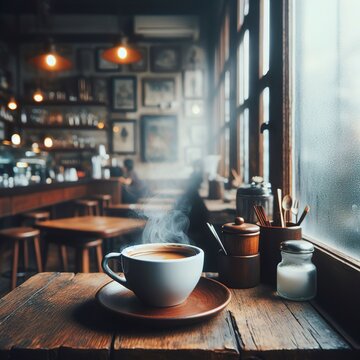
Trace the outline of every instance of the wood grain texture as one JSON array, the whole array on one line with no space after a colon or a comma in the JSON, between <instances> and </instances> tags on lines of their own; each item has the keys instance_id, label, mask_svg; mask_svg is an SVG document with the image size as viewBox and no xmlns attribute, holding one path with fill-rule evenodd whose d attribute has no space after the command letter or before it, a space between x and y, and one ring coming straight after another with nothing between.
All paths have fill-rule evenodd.
<instances>
[{"instance_id":1,"label":"wood grain texture","mask_svg":"<svg viewBox=\"0 0 360 360\"><path fill-rule=\"evenodd\" d=\"M309 303L298 303L282 300L267 286L261 285L255 288L238 291L232 290L233 299L229 306L237 332L242 354L246 356L257 356L261 353L261 358L272 359L278 358L285 359L327 359L354 358L356 352L351 352L349 344L332 328L323 319ZM278 357L280 351L282 356Z\"/></svg>"},{"instance_id":2,"label":"wood grain texture","mask_svg":"<svg viewBox=\"0 0 360 360\"><path fill-rule=\"evenodd\" d=\"M225 310L214 318L206 322L189 326L172 329L140 328L129 328L125 331L119 331L115 339L114 346L114 359L144 359L148 360L157 359L172 359L177 360L204 359L208 360L213 359L240 359L235 336L228 312Z\"/></svg>"},{"instance_id":3,"label":"wood grain texture","mask_svg":"<svg viewBox=\"0 0 360 360\"><path fill-rule=\"evenodd\" d=\"M1 351L0 358L6 358L11 352L11 359L26 359L30 358L53 359L108 359L111 347L113 330L111 319L97 304L94 299L95 293L108 279L104 274L93 274L89 277L85 274L58 273L54 274L44 273L34 277L4 298L0 313L0 347Z\"/></svg>"},{"instance_id":4,"label":"wood grain texture","mask_svg":"<svg viewBox=\"0 0 360 360\"><path fill-rule=\"evenodd\" d=\"M36 227L43 230L61 233L59 232L75 235L79 235L92 236L98 238L106 238L113 237L129 233L137 230L141 230L145 225L145 220L136 219L120 218L96 216L84 216L82 217L75 217L62 219L50 220L36 223Z\"/></svg>"},{"instance_id":5,"label":"wood grain texture","mask_svg":"<svg viewBox=\"0 0 360 360\"><path fill-rule=\"evenodd\" d=\"M348 344L315 310L310 303L298 303L285 301L277 297L268 287L261 285L253 289L241 290L232 290L232 300L226 309L210 320L193 325L171 328L150 327L127 321L101 308L95 299L96 292L111 279L105 274L41 273L31 278L0 300L0 359L91 359L173 359L177 360L204 359L290 359L294 360L313 359L359 359L359 351L352 350Z\"/></svg>"}]
</instances>

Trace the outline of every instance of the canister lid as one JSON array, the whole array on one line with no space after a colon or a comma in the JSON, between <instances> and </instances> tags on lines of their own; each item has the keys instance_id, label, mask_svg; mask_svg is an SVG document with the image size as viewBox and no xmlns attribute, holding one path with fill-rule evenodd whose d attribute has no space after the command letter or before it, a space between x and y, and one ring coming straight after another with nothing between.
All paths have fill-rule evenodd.
<instances>
[{"instance_id":1,"label":"canister lid","mask_svg":"<svg viewBox=\"0 0 360 360\"><path fill-rule=\"evenodd\" d=\"M234 223L227 223L222 226L222 229L224 232L235 233L247 234L259 232L260 228L257 225L249 223L245 223L244 219L241 217L236 217Z\"/></svg>"},{"instance_id":2,"label":"canister lid","mask_svg":"<svg viewBox=\"0 0 360 360\"><path fill-rule=\"evenodd\" d=\"M289 240L282 242L280 245L280 250L288 253L301 254L306 254L314 252L314 246L310 242L302 240Z\"/></svg>"},{"instance_id":3,"label":"canister lid","mask_svg":"<svg viewBox=\"0 0 360 360\"><path fill-rule=\"evenodd\" d=\"M244 185L238 188L237 193L239 195L250 195L267 196L271 195L271 184L269 183L264 182L263 178L258 176L256 176L251 179L251 183L249 184Z\"/></svg>"}]
</instances>

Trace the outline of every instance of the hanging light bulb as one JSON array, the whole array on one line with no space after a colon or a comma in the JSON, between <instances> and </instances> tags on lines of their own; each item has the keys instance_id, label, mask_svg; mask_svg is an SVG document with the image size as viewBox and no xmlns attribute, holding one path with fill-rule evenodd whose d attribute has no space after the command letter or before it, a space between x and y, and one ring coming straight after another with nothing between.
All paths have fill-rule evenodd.
<instances>
[{"instance_id":1,"label":"hanging light bulb","mask_svg":"<svg viewBox=\"0 0 360 360\"><path fill-rule=\"evenodd\" d=\"M46 54L45 60L46 64L50 67L52 67L56 66L57 60L55 55L53 54L48 54L47 56Z\"/></svg>"},{"instance_id":2,"label":"hanging light bulb","mask_svg":"<svg viewBox=\"0 0 360 360\"><path fill-rule=\"evenodd\" d=\"M123 37L117 45L104 51L102 54L102 58L109 62L121 64L128 64L137 62L142 59L142 55L140 51L128 45L127 38Z\"/></svg>"},{"instance_id":3,"label":"hanging light bulb","mask_svg":"<svg viewBox=\"0 0 360 360\"><path fill-rule=\"evenodd\" d=\"M38 103L43 101L44 99L43 93L42 93L40 89L38 89L34 92L33 96L33 100Z\"/></svg>"},{"instance_id":4,"label":"hanging light bulb","mask_svg":"<svg viewBox=\"0 0 360 360\"><path fill-rule=\"evenodd\" d=\"M16 110L18 106L14 97L11 97L7 105L10 110Z\"/></svg>"},{"instance_id":5,"label":"hanging light bulb","mask_svg":"<svg viewBox=\"0 0 360 360\"><path fill-rule=\"evenodd\" d=\"M53 141L51 137L45 137L44 142L44 146L47 148L51 148L53 145Z\"/></svg>"},{"instance_id":6,"label":"hanging light bulb","mask_svg":"<svg viewBox=\"0 0 360 360\"><path fill-rule=\"evenodd\" d=\"M72 66L71 61L57 53L56 49L54 44L50 42L46 50L42 53L29 60L34 66L43 70L52 72L56 72L69 70Z\"/></svg>"},{"instance_id":7,"label":"hanging light bulb","mask_svg":"<svg viewBox=\"0 0 360 360\"><path fill-rule=\"evenodd\" d=\"M13 135L12 133L11 140L12 144L18 146L16 145L20 145L21 141L21 138L19 134L18 133L14 133Z\"/></svg>"}]
</instances>

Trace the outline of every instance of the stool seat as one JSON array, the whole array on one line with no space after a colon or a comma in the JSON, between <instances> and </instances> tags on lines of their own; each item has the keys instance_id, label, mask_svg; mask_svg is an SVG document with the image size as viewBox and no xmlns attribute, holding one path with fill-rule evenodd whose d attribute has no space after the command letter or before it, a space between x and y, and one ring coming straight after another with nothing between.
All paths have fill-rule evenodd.
<instances>
[{"instance_id":1,"label":"stool seat","mask_svg":"<svg viewBox=\"0 0 360 360\"><path fill-rule=\"evenodd\" d=\"M93 206L97 206L98 204L99 203L95 200L83 199L79 200L77 200L74 202L78 205L89 207Z\"/></svg>"},{"instance_id":2,"label":"stool seat","mask_svg":"<svg viewBox=\"0 0 360 360\"><path fill-rule=\"evenodd\" d=\"M18 239L16 240L31 238L40 235L40 231L36 229L29 227L15 227L11 228L8 228L0 231L0 238L13 239Z\"/></svg>"},{"instance_id":3,"label":"stool seat","mask_svg":"<svg viewBox=\"0 0 360 360\"><path fill-rule=\"evenodd\" d=\"M50 218L50 212L46 211L32 211L34 212L30 212L22 214L23 217L27 219L30 219L36 221L40 221L49 220Z\"/></svg>"},{"instance_id":4,"label":"stool seat","mask_svg":"<svg viewBox=\"0 0 360 360\"><path fill-rule=\"evenodd\" d=\"M112 197L110 196L112 195L106 194L96 194L91 197L97 200L99 200L110 201Z\"/></svg>"}]
</instances>

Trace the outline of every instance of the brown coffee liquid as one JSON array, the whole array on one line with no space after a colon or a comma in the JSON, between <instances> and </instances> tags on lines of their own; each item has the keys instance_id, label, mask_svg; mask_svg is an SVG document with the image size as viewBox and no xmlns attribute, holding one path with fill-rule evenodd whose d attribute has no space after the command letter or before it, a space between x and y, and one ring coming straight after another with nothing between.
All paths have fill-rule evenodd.
<instances>
[{"instance_id":1,"label":"brown coffee liquid","mask_svg":"<svg viewBox=\"0 0 360 360\"><path fill-rule=\"evenodd\" d=\"M141 252L133 254L132 253L132 257L143 260L167 260L182 259L193 255L195 255L189 252L163 251L148 251L146 252Z\"/></svg>"}]
</instances>

